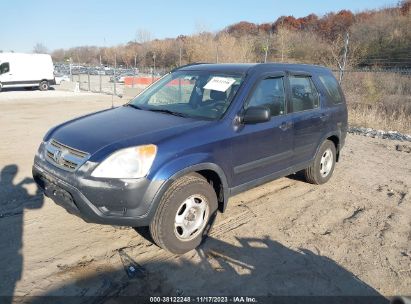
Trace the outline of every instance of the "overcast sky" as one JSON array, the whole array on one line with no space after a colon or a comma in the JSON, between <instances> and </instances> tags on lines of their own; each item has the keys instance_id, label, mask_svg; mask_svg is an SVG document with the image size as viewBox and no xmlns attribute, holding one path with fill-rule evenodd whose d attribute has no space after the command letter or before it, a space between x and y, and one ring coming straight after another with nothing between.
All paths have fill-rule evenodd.
<instances>
[{"instance_id":1,"label":"overcast sky","mask_svg":"<svg viewBox=\"0 0 411 304\"><path fill-rule=\"evenodd\" d=\"M154 38L176 37L181 34L189 35L199 30L217 31L229 25L243 20L256 23L273 22L281 15L292 15L297 18L313 13L322 15L328 12L349 9L354 12L366 9L373 9L395 5L398 0L260 0L211 0L201 1L193 0L189 1L177 0L172 1L160 0L143 1L123 0L112 1L102 0L67 0L63 1L47 0L26 1L22 0L2 0L0 12L0 51L31 52L37 42L42 43L50 50L85 45L110 46L134 40L138 29L143 29L151 32Z\"/></svg>"}]
</instances>

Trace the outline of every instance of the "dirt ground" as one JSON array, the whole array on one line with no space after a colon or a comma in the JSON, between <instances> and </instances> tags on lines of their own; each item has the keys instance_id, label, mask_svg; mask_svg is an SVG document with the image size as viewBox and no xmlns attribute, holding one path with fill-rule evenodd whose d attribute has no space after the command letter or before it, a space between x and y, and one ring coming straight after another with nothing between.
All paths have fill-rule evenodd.
<instances>
[{"instance_id":1,"label":"dirt ground","mask_svg":"<svg viewBox=\"0 0 411 304\"><path fill-rule=\"evenodd\" d=\"M231 198L227 212L218 216L210 237L199 249L180 256L175 256L160 249L148 241L146 230L88 224L70 214L39 193L31 177L31 166L35 152L45 132L52 126L67 119L111 106L111 97L97 94L67 94L46 98L30 92L19 92L16 97L6 98L0 93L0 222L0 295L125 295L375 295L380 296L411 295L411 155L406 148L397 152L396 145L411 145L392 141L349 135L334 176L326 185L316 186L305 183L297 176L283 178ZM138 270L133 278L127 276L124 266L132 265ZM115 99L116 106L123 103L125 99Z\"/></svg>"}]
</instances>

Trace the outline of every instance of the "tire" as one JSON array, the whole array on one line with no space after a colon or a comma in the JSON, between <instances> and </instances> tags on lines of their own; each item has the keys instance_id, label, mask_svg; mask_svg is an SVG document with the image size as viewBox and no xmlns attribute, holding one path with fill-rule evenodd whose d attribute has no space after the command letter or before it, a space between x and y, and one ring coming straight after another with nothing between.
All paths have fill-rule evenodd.
<instances>
[{"instance_id":1,"label":"tire","mask_svg":"<svg viewBox=\"0 0 411 304\"><path fill-rule=\"evenodd\" d=\"M49 85L48 81L44 80L45 81L41 81L39 85L39 90L43 91L47 91L49 89Z\"/></svg>"},{"instance_id":2,"label":"tire","mask_svg":"<svg viewBox=\"0 0 411 304\"><path fill-rule=\"evenodd\" d=\"M2 90L2 84L0 82L0 93Z\"/></svg>"},{"instance_id":3,"label":"tire","mask_svg":"<svg viewBox=\"0 0 411 304\"><path fill-rule=\"evenodd\" d=\"M207 235L214 221L217 211L218 204L216 194L212 186L199 174L191 174L182 177L175 181L164 194L160 202L149 228L151 236L156 244L162 248L176 254L182 254L194 249L200 245Z\"/></svg>"},{"instance_id":4,"label":"tire","mask_svg":"<svg viewBox=\"0 0 411 304\"><path fill-rule=\"evenodd\" d=\"M319 149L313 162L310 167L309 167L303 171L306 181L310 183L319 185L327 182L331 177L333 173L335 167L336 159L336 148L333 142L329 140L325 140L322 144Z\"/></svg>"}]
</instances>

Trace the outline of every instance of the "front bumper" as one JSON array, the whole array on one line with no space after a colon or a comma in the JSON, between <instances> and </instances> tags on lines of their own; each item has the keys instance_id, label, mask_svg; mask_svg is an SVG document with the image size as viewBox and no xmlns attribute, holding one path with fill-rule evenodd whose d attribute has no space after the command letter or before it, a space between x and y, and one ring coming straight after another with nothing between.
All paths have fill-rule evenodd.
<instances>
[{"instance_id":1,"label":"front bumper","mask_svg":"<svg viewBox=\"0 0 411 304\"><path fill-rule=\"evenodd\" d=\"M164 183L163 181L153 181L145 178L130 180L108 179L99 179L88 176L94 165L85 163L77 172L68 172L58 168L49 163L38 155L36 155L32 170L34 179L39 187L44 191L45 195L52 199L55 203L63 207L70 213L78 216L87 222L104 224L137 227L137 226L148 226L155 211L153 207L158 198L161 187Z\"/></svg>"}]
</instances>

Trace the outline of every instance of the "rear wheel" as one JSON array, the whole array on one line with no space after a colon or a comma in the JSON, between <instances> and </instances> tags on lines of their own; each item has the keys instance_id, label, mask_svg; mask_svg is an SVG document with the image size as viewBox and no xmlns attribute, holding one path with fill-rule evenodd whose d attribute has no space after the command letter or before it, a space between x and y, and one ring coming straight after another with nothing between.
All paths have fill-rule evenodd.
<instances>
[{"instance_id":1,"label":"rear wheel","mask_svg":"<svg viewBox=\"0 0 411 304\"><path fill-rule=\"evenodd\" d=\"M0 93L2 90L2 84L0 82Z\"/></svg>"},{"instance_id":2,"label":"rear wheel","mask_svg":"<svg viewBox=\"0 0 411 304\"><path fill-rule=\"evenodd\" d=\"M196 248L206 236L211 227L213 221L218 208L216 193L212 187L201 175L195 174L191 174L182 177L174 182L162 197L153 220L150 226L150 232L153 239L157 245L173 253L182 254Z\"/></svg>"},{"instance_id":3,"label":"rear wheel","mask_svg":"<svg viewBox=\"0 0 411 304\"><path fill-rule=\"evenodd\" d=\"M333 173L335 167L336 159L336 147L332 141L326 140L320 147L314 161L311 166L304 170L304 175L307 182L314 184L323 184L327 182L331 177Z\"/></svg>"},{"instance_id":4,"label":"rear wheel","mask_svg":"<svg viewBox=\"0 0 411 304\"><path fill-rule=\"evenodd\" d=\"M49 85L48 81L41 81L39 85L39 89L42 91L47 91L49 89Z\"/></svg>"}]
</instances>

